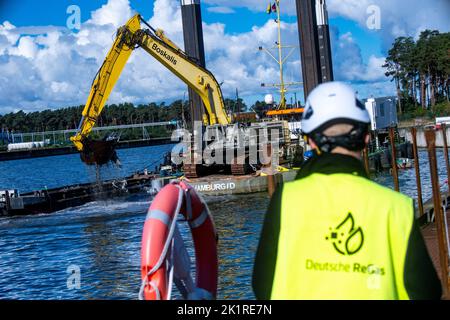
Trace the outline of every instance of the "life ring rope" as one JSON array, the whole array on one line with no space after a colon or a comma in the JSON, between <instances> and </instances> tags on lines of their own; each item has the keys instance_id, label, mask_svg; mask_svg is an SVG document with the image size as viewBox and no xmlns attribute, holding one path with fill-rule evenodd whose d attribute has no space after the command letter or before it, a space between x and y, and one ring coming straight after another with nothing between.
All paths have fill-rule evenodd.
<instances>
[{"instance_id":1,"label":"life ring rope","mask_svg":"<svg viewBox=\"0 0 450 320\"><path fill-rule=\"evenodd\" d=\"M208 217L209 214L207 210L205 209L201 212L200 216L193 220L189 220L188 222L190 226L191 229L194 229L199 227L205 222Z\"/></svg>"},{"instance_id":2,"label":"life ring rope","mask_svg":"<svg viewBox=\"0 0 450 320\"><path fill-rule=\"evenodd\" d=\"M139 300L144 300L144 291L146 286L149 285L155 290L157 296L157 300L160 300L161 298L159 290L155 284L147 279L156 272L161 266L165 260L170 246L173 245L173 235L176 227L178 214L179 214L183 201L184 192L180 186L175 185L179 190L178 200L176 209L173 218L171 222L168 236L166 240L162 251L157 263L153 267L150 271L148 271L145 277L142 281L141 286L139 292ZM170 273L173 274L173 263L171 263L171 269ZM153 212L148 213L151 215ZM157 213L156 209L154 212ZM169 293L170 295L170 288Z\"/></svg>"},{"instance_id":3,"label":"life ring rope","mask_svg":"<svg viewBox=\"0 0 450 320\"><path fill-rule=\"evenodd\" d=\"M211 219L211 221L213 225L214 231L214 233L217 239L217 233L212 216L206 201L204 199L201 194L197 193L197 196L204 208L199 217L198 217L192 221L192 211L191 200L189 196L189 204L188 202L189 207L187 208L190 219L188 221L189 224L192 229L200 227L206 220L209 216ZM190 190L192 189L188 189L186 190Z\"/></svg>"}]
</instances>

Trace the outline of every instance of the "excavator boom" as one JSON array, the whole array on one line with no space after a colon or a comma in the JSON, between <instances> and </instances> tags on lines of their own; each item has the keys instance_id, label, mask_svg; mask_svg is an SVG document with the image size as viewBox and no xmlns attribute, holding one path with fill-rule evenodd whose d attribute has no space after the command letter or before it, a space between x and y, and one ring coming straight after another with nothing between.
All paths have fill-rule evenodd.
<instances>
[{"instance_id":1,"label":"excavator boom","mask_svg":"<svg viewBox=\"0 0 450 320\"><path fill-rule=\"evenodd\" d=\"M92 84L91 90L82 114L82 118L77 133L71 140L80 152L95 152L89 145L88 137L96 123L115 84L134 49L141 47L197 93L201 97L205 110L203 121L205 125L221 124L226 125L230 123L230 119L226 113L220 86L212 73L198 65L171 41L167 38L162 30L155 30L144 21L139 15L135 15L125 25L118 29L116 38L113 45L105 59ZM141 29L141 21L147 25L149 29Z\"/></svg>"},{"instance_id":2,"label":"excavator boom","mask_svg":"<svg viewBox=\"0 0 450 320\"><path fill-rule=\"evenodd\" d=\"M89 96L82 112L82 116L77 133L71 140L79 151L83 151L84 147L83 142L88 137L96 123L98 118L101 113L110 94L120 75L132 52L133 47L129 47L122 37L117 36L114 43L96 76L92 84ZM134 17L128 21L125 27L132 32L136 32L140 27L140 20Z\"/></svg>"}]
</instances>

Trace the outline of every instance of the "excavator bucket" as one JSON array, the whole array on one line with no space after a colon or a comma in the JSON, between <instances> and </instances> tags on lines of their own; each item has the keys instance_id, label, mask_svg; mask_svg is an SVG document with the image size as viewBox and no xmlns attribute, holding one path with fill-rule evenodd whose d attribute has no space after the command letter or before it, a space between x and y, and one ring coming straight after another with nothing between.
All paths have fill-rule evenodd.
<instances>
[{"instance_id":1,"label":"excavator bucket","mask_svg":"<svg viewBox=\"0 0 450 320\"><path fill-rule=\"evenodd\" d=\"M81 160L88 165L96 165L100 166L108 164L110 162L120 166L120 162L116 153L115 148L118 140L96 140L88 139L83 142L84 149L80 154Z\"/></svg>"}]
</instances>

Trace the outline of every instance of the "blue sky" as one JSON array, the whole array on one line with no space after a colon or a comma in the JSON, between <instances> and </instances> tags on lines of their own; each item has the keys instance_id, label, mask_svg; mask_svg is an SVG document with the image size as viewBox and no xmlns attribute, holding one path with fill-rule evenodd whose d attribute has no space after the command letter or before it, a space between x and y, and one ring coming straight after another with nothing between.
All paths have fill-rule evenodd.
<instances>
[{"instance_id":1,"label":"blue sky","mask_svg":"<svg viewBox=\"0 0 450 320\"><path fill-rule=\"evenodd\" d=\"M107 0L80 0L76 1L72 0L42 0L38 1L34 0L23 0L19 1L2 1L0 16L0 21L8 20L13 24L17 26L46 25L50 25L65 26L67 17L64 13L69 5L76 4L81 8L82 20L84 22L90 18L90 12L98 8L107 3ZM262 3L260 12L255 12L245 8L236 9L233 14L224 14L211 12L207 9L215 5L202 4L202 11L203 19L207 22L221 22L225 24L227 31L239 33L243 31L250 30L255 25L259 24L267 19L268 15L265 11L266 4ZM153 0L130 0L131 7L148 19L153 13ZM291 16L287 16L288 20L294 21L295 17Z\"/></svg>"},{"instance_id":2,"label":"blue sky","mask_svg":"<svg viewBox=\"0 0 450 320\"><path fill-rule=\"evenodd\" d=\"M139 12L156 27L162 27L175 42L182 46L183 42L178 0L42 0L0 1L0 113L23 109L27 111L83 104L89 91L89 86L111 43L114 31L135 12ZM434 28L444 32L450 29L445 11L450 8L448 0L432 0L433 4L419 0L328 0L333 52L335 79L353 84L363 98L372 95L392 95L394 91L381 66L390 44L399 35L416 36L423 28ZM226 0L202 0L207 66L223 84L222 88L226 97L234 97L236 87L248 105L264 98L265 93L274 93L260 87L261 82L274 82L277 77L277 67L268 57L257 52L258 45L271 46L276 39L276 26L273 22L274 15L269 15L264 11L269 1L251 0L230 1ZM171 101L182 98L186 90L184 85L165 70L140 52L131 59L113 93L109 102L120 102L147 103L151 101ZM294 0L281 0L284 44L298 45L298 38ZM79 5L81 12L81 30L68 30L66 23L68 16L66 9L72 4ZM367 8L374 4L380 8L382 27L378 30L371 30L366 27ZM298 49L288 63L286 75L289 81L301 81L299 54ZM296 92L300 100L304 102L302 90L298 87L289 94Z\"/></svg>"},{"instance_id":3,"label":"blue sky","mask_svg":"<svg viewBox=\"0 0 450 320\"><path fill-rule=\"evenodd\" d=\"M38 1L34 0L22 0L20 1L1 1L0 21L8 21L17 26L40 26L46 25L65 26L67 18L65 13L68 6L75 4L79 6L81 10L81 21L84 22L90 18L90 12L98 8L107 3L107 0L80 0L76 1L72 0L42 0ZM225 24L225 31L229 33L237 34L251 30L254 25L261 25L275 15L268 15L265 11L266 6L265 2L261 1L261 8L260 12L256 12L244 7L234 11L233 14L225 14L210 12L208 8L216 7L214 5L202 4L202 17L205 22L210 23L218 22ZM379 36L376 31L374 32L361 27L354 21L340 17L330 19L330 25L338 28L341 33L352 32L356 40L361 45L362 54L365 61L372 54L377 53L381 53L381 41ZM153 13L153 0L130 0L131 7L146 18L150 17ZM294 23L297 21L295 15L282 14L283 20L290 23ZM293 41L286 40L286 42L293 42L297 45L298 39L292 39Z\"/></svg>"}]
</instances>

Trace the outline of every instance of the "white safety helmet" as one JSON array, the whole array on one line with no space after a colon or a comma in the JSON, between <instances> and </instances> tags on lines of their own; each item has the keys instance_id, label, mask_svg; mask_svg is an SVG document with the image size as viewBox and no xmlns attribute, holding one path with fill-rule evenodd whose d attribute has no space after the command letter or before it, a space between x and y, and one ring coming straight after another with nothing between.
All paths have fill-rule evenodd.
<instances>
[{"instance_id":1,"label":"white safety helmet","mask_svg":"<svg viewBox=\"0 0 450 320\"><path fill-rule=\"evenodd\" d=\"M334 124L343 123L359 123L370 124L370 119L369 114L364 105L357 98L354 90L347 84L340 82L326 82L316 87L309 95L306 102L305 109L301 122L301 127L304 134L308 134L317 130L323 130Z\"/></svg>"}]
</instances>

